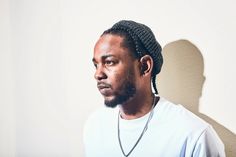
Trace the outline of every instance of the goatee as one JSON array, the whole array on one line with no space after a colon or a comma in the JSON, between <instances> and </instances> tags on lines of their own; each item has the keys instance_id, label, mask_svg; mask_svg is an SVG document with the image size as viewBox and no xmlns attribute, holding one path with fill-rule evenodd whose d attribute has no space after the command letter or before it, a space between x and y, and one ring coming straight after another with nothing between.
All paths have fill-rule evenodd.
<instances>
[{"instance_id":1,"label":"goatee","mask_svg":"<svg viewBox=\"0 0 236 157\"><path fill-rule=\"evenodd\" d=\"M121 92L116 94L114 99L112 100L105 100L105 102L104 102L107 107L115 108L117 105L121 105L127 101L135 95L136 91L135 85L132 83L128 81L128 82L125 83L123 88Z\"/></svg>"}]
</instances>

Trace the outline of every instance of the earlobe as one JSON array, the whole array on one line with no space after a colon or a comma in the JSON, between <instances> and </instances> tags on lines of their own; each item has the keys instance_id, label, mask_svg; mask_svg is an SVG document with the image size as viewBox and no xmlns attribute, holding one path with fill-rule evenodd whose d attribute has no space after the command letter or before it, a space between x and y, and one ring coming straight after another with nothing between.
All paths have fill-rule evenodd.
<instances>
[{"instance_id":1,"label":"earlobe","mask_svg":"<svg viewBox=\"0 0 236 157\"><path fill-rule=\"evenodd\" d=\"M144 75L151 74L152 69L153 65L153 61L150 55L147 55L143 56L140 60L141 65L140 69L141 75Z\"/></svg>"},{"instance_id":2,"label":"earlobe","mask_svg":"<svg viewBox=\"0 0 236 157\"><path fill-rule=\"evenodd\" d=\"M148 69L148 65L146 63L142 63L141 68L141 74L145 74Z\"/></svg>"}]
</instances>

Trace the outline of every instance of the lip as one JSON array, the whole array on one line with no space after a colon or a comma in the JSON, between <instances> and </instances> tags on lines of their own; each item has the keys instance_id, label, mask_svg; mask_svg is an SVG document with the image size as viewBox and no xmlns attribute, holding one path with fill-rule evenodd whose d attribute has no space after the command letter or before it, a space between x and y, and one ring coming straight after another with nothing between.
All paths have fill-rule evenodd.
<instances>
[{"instance_id":1,"label":"lip","mask_svg":"<svg viewBox=\"0 0 236 157\"><path fill-rule=\"evenodd\" d=\"M111 91L111 86L109 84L105 83L99 83L98 82L97 87L102 95L109 95L109 94Z\"/></svg>"}]
</instances>

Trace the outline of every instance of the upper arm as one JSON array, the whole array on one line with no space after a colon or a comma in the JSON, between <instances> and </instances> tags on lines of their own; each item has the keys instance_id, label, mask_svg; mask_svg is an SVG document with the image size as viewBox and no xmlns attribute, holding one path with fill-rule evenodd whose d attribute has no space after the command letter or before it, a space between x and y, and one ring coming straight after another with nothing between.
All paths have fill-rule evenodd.
<instances>
[{"instance_id":1,"label":"upper arm","mask_svg":"<svg viewBox=\"0 0 236 157\"><path fill-rule=\"evenodd\" d=\"M225 157L224 145L213 128L210 126L208 126L200 136L198 139L194 148L193 155L193 157Z\"/></svg>"}]
</instances>

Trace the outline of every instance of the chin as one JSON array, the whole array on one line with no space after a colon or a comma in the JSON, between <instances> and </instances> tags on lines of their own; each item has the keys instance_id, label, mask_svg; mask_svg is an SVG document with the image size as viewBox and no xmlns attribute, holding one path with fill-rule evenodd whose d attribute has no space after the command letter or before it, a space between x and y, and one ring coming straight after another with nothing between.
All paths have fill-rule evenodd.
<instances>
[{"instance_id":1,"label":"chin","mask_svg":"<svg viewBox=\"0 0 236 157\"><path fill-rule=\"evenodd\" d=\"M107 95L103 95L105 100L104 102L107 107L115 108L117 105L121 105L128 101L131 98L135 95L136 91L136 90L135 86L131 83L130 84L129 82L125 84L123 89L118 92L111 94L106 96Z\"/></svg>"},{"instance_id":2,"label":"chin","mask_svg":"<svg viewBox=\"0 0 236 157\"><path fill-rule=\"evenodd\" d=\"M106 107L114 108L118 106L118 104L113 102L114 101L106 101L106 99L104 103Z\"/></svg>"},{"instance_id":3,"label":"chin","mask_svg":"<svg viewBox=\"0 0 236 157\"><path fill-rule=\"evenodd\" d=\"M112 108L115 108L118 104L116 97L104 97L105 100L104 101L105 106Z\"/></svg>"},{"instance_id":4,"label":"chin","mask_svg":"<svg viewBox=\"0 0 236 157\"><path fill-rule=\"evenodd\" d=\"M107 107L115 108L116 106L124 104L126 102L131 98L133 97L129 95L117 95L119 96L115 96L108 99L104 99L106 100L104 102Z\"/></svg>"}]
</instances>

